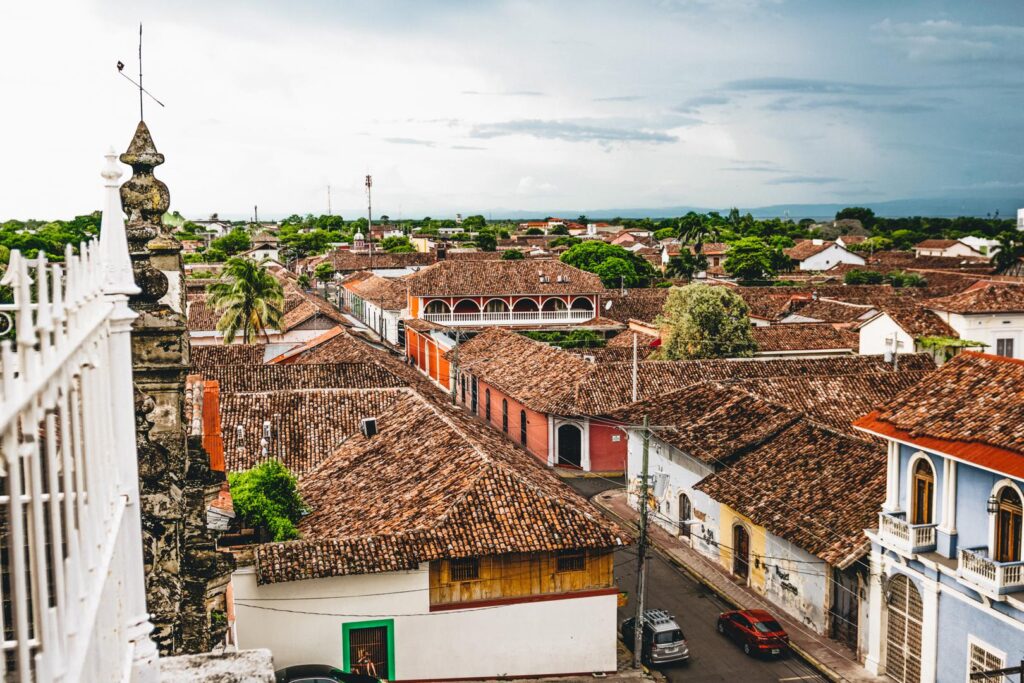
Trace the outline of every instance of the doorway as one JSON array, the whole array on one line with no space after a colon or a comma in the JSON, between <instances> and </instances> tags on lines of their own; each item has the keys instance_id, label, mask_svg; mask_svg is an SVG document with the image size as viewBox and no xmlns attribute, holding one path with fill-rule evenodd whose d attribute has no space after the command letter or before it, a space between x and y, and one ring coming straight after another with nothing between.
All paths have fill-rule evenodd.
<instances>
[{"instance_id":1,"label":"doorway","mask_svg":"<svg viewBox=\"0 0 1024 683\"><path fill-rule=\"evenodd\" d=\"M685 493L680 493L679 498L678 514L679 534L680 537L690 537L691 531L689 521L691 517L692 511L691 501Z\"/></svg>"},{"instance_id":2,"label":"doorway","mask_svg":"<svg viewBox=\"0 0 1024 683\"><path fill-rule=\"evenodd\" d=\"M1004 486L998 497L998 507L996 515L996 538L994 558L997 562L1018 562L1021 558L1022 526L1022 501L1016 490L1009 486Z\"/></svg>"},{"instance_id":3,"label":"doorway","mask_svg":"<svg viewBox=\"0 0 1024 683\"><path fill-rule=\"evenodd\" d=\"M560 426L557 431L557 465L578 468L582 468L582 437L581 430L574 425L566 424Z\"/></svg>"},{"instance_id":4,"label":"doorway","mask_svg":"<svg viewBox=\"0 0 1024 683\"><path fill-rule=\"evenodd\" d=\"M394 652L393 619L379 621L348 623L342 625L343 632L344 662L346 671L375 677L381 679L391 679L394 673Z\"/></svg>"},{"instance_id":5,"label":"doorway","mask_svg":"<svg viewBox=\"0 0 1024 683\"><path fill-rule=\"evenodd\" d=\"M738 524L733 527L733 574L738 577L746 581L749 575L749 563L750 541L749 534L745 528Z\"/></svg>"}]
</instances>

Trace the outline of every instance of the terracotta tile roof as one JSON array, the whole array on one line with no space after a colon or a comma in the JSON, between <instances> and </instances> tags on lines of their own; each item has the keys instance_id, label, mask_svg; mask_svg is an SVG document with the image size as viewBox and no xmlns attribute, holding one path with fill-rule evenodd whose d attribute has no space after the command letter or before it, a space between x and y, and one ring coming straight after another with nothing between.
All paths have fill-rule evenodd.
<instances>
[{"instance_id":1,"label":"terracotta tile roof","mask_svg":"<svg viewBox=\"0 0 1024 683\"><path fill-rule=\"evenodd\" d=\"M463 371L475 376L514 398L530 408L542 412L549 412L552 402L593 366L578 356L540 342L534 341L516 333L497 328L490 328L444 355Z\"/></svg>"},{"instance_id":2,"label":"terracotta tile roof","mask_svg":"<svg viewBox=\"0 0 1024 683\"><path fill-rule=\"evenodd\" d=\"M188 295L186 304L187 322L187 328L191 331L214 331L221 316L214 309L206 304L206 294Z\"/></svg>"},{"instance_id":3,"label":"terracotta tile roof","mask_svg":"<svg viewBox=\"0 0 1024 683\"><path fill-rule=\"evenodd\" d=\"M878 265L888 269L908 269L963 270L979 273L993 273L994 269L988 259L984 257L940 256L925 256L917 257L913 251L882 251L865 257L868 265Z\"/></svg>"},{"instance_id":4,"label":"terracotta tile roof","mask_svg":"<svg viewBox=\"0 0 1024 683\"><path fill-rule=\"evenodd\" d=\"M628 329L618 333L607 341L606 348L623 348L632 352L634 331ZM650 345L658 339L657 337L640 332L635 332L637 339L637 344L638 350L650 349Z\"/></svg>"},{"instance_id":5,"label":"terracotta tile roof","mask_svg":"<svg viewBox=\"0 0 1024 683\"><path fill-rule=\"evenodd\" d=\"M879 434L892 436L974 462L986 467L1018 476L1024 476L1024 362L965 350L917 386L897 396L854 424Z\"/></svg>"},{"instance_id":6,"label":"terracotta tile roof","mask_svg":"<svg viewBox=\"0 0 1024 683\"><path fill-rule=\"evenodd\" d=\"M370 347L356 339L341 327L336 327L319 336L303 345L281 355L270 362L276 363L313 364L362 363L367 362L367 352Z\"/></svg>"},{"instance_id":7,"label":"terracotta tile roof","mask_svg":"<svg viewBox=\"0 0 1024 683\"><path fill-rule=\"evenodd\" d=\"M816 244L814 240L800 240L792 247L783 250L786 255L797 261L802 261L815 255L835 245L835 242L829 241L822 241Z\"/></svg>"},{"instance_id":8,"label":"terracotta tile roof","mask_svg":"<svg viewBox=\"0 0 1024 683\"><path fill-rule=\"evenodd\" d=\"M262 459L262 442L265 422L271 422L271 435L267 442L267 454L280 460L296 474L301 474L320 462L358 431L361 418L384 416L399 397L397 389L303 389L253 393L223 393L221 399L221 425L228 471L238 471L250 468Z\"/></svg>"},{"instance_id":9,"label":"terracotta tile roof","mask_svg":"<svg viewBox=\"0 0 1024 683\"><path fill-rule=\"evenodd\" d=\"M637 288L625 290L625 294L621 294L619 290L609 290L602 294L601 315L625 323L632 319L650 323L654 321L662 312L671 288Z\"/></svg>"},{"instance_id":10,"label":"terracotta tile roof","mask_svg":"<svg viewBox=\"0 0 1024 683\"><path fill-rule=\"evenodd\" d=\"M784 376L736 381L731 385L740 388L764 400L774 402L804 413L816 420L840 431L854 433L851 423L877 406L927 378L934 370L914 370L906 371L901 368L899 372L882 372L859 375Z\"/></svg>"},{"instance_id":11,"label":"terracotta tile roof","mask_svg":"<svg viewBox=\"0 0 1024 683\"><path fill-rule=\"evenodd\" d=\"M408 304L408 287L403 279L386 278L368 273L366 277L345 281L343 286L356 294L365 300L375 304L383 310L398 311L406 308Z\"/></svg>"},{"instance_id":12,"label":"terracotta tile roof","mask_svg":"<svg viewBox=\"0 0 1024 683\"><path fill-rule=\"evenodd\" d=\"M868 238L864 235L857 235L844 235L840 236L844 244L857 244L865 241Z\"/></svg>"},{"instance_id":13,"label":"terracotta tile roof","mask_svg":"<svg viewBox=\"0 0 1024 683\"><path fill-rule=\"evenodd\" d=\"M405 386L406 382L375 362L359 362L355 363L313 364L238 365L206 366L202 373L205 378L219 381L222 394L246 392L265 392L304 389L348 388L355 389ZM364 357L370 355L364 352Z\"/></svg>"},{"instance_id":14,"label":"terracotta tile roof","mask_svg":"<svg viewBox=\"0 0 1024 683\"><path fill-rule=\"evenodd\" d=\"M891 365L885 363L881 356L844 355L826 358L800 359L667 361L647 361L638 365L638 396L641 400L663 393L706 381L722 381L779 377L861 375L871 375L893 373ZM556 413L568 415L602 415L632 402L631 363L596 364L558 399ZM929 354L907 354L900 357L899 372L910 372L935 369L934 361Z\"/></svg>"},{"instance_id":15,"label":"terracotta tile roof","mask_svg":"<svg viewBox=\"0 0 1024 683\"><path fill-rule=\"evenodd\" d=\"M763 400L741 389L718 382L705 382L659 395L627 406L606 415L611 419L631 424L640 424L645 414L657 428L656 437L707 464L724 463L789 425L796 419L797 413L788 407Z\"/></svg>"},{"instance_id":16,"label":"terracotta tile roof","mask_svg":"<svg viewBox=\"0 0 1024 683\"><path fill-rule=\"evenodd\" d=\"M926 239L914 245L914 249L945 249L958 244L959 240L949 239Z\"/></svg>"},{"instance_id":17,"label":"terracotta tile roof","mask_svg":"<svg viewBox=\"0 0 1024 683\"><path fill-rule=\"evenodd\" d=\"M868 541L862 530L875 524L878 509L885 496L885 450L883 446L834 431L806 419L802 419L744 456L735 463L702 480L695 488L753 520L773 534L787 540L832 565L846 567L866 552ZM753 486L757 495L750 495Z\"/></svg>"},{"instance_id":18,"label":"terracotta tile roof","mask_svg":"<svg viewBox=\"0 0 1024 683\"><path fill-rule=\"evenodd\" d=\"M481 251L459 251L449 250L446 256L446 260L459 261L490 261L502 259L502 253L498 251L491 252Z\"/></svg>"},{"instance_id":19,"label":"terracotta tile roof","mask_svg":"<svg viewBox=\"0 0 1024 683\"><path fill-rule=\"evenodd\" d=\"M965 291L944 297L925 301L924 305L931 309L963 314L996 313L1019 313L1024 312L1024 286L984 282L972 287Z\"/></svg>"},{"instance_id":20,"label":"terracotta tile roof","mask_svg":"<svg viewBox=\"0 0 1024 683\"><path fill-rule=\"evenodd\" d=\"M412 296L498 295L529 294L594 294L603 292L604 288L597 276L580 270L556 260L505 260L499 261L467 262L443 261L423 269L407 278ZM542 282L540 272L544 275L546 281ZM559 282L560 276L568 281Z\"/></svg>"},{"instance_id":21,"label":"terracotta tile roof","mask_svg":"<svg viewBox=\"0 0 1024 683\"><path fill-rule=\"evenodd\" d=\"M926 308L919 302L907 302L902 304L884 305L880 309L915 340L923 337L936 336L958 338L958 333L952 328L936 313ZM861 326L874 319L874 316L863 322Z\"/></svg>"},{"instance_id":22,"label":"terracotta tile roof","mask_svg":"<svg viewBox=\"0 0 1024 683\"><path fill-rule=\"evenodd\" d=\"M316 294L303 292L297 295L293 293L286 297L285 310L282 322L283 331L289 331L316 318L323 318L337 324L346 323L345 317L331 304Z\"/></svg>"},{"instance_id":23,"label":"terracotta tile roof","mask_svg":"<svg viewBox=\"0 0 1024 683\"><path fill-rule=\"evenodd\" d=\"M852 323L865 318L876 309L870 304L855 304L835 299L820 298L816 300L797 302L791 313L799 316L821 322L834 323Z\"/></svg>"},{"instance_id":24,"label":"terracotta tile roof","mask_svg":"<svg viewBox=\"0 0 1024 683\"><path fill-rule=\"evenodd\" d=\"M429 265L435 263L437 257L432 253L411 252L407 253L389 253L375 251L372 256L368 253L355 253L348 250L335 250L329 254L322 260L330 263L337 272L345 273L355 271L372 269L403 268Z\"/></svg>"},{"instance_id":25,"label":"terracotta tile roof","mask_svg":"<svg viewBox=\"0 0 1024 683\"><path fill-rule=\"evenodd\" d=\"M752 328L753 338L757 345L759 352L773 352L850 349L853 353L859 348L859 342L856 336L844 331L838 330L829 323L788 323Z\"/></svg>"},{"instance_id":26,"label":"terracotta tile roof","mask_svg":"<svg viewBox=\"0 0 1024 683\"><path fill-rule=\"evenodd\" d=\"M263 363L266 350L265 344L233 344L229 345L217 344L210 345L195 345L191 347L190 362L191 368L201 370L209 366L224 365L259 365Z\"/></svg>"},{"instance_id":27,"label":"terracotta tile roof","mask_svg":"<svg viewBox=\"0 0 1024 683\"><path fill-rule=\"evenodd\" d=\"M409 390L378 421L378 434L368 439L357 433L300 481L301 492L312 511L298 525L302 540L256 547L257 581L267 583L413 568L420 562L438 559L584 548L601 549L616 547L625 541L624 533L591 508L588 502L548 473L532 456L475 422L462 411L431 401Z\"/></svg>"}]
</instances>

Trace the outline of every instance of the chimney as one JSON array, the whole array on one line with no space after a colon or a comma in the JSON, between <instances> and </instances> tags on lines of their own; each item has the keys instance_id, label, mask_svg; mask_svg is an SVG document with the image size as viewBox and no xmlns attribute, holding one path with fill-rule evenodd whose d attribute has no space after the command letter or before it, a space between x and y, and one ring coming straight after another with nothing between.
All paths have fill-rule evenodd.
<instances>
[{"instance_id":1,"label":"chimney","mask_svg":"<svg viewBox=\"0 0 1024 683\"><path fill-rule=\"evenodd\" d=\"M371 438L377 434L377 423L376 418L362 418L360 422L360 432L367 438Z\"/></svg>"}]
</instances>

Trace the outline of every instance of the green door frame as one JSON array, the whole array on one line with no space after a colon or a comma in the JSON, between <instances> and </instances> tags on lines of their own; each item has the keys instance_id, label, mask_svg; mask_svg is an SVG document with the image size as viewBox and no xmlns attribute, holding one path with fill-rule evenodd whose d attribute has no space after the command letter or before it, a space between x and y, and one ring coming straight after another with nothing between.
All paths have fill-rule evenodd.
<instances>
[{"instance_id":1,"label":"green door frame","mask_svg":"<svg viewBox=\"0 0 1024 683\"><path fill-rule=\"evenodd\" d=\"M342 624L343 654L343 671L351 674L350 647L350 632L355 629L385 627L387 636L388 660L388 671L390 680L396 680L395 670L394 625L394 619L384 619L371 621L349 622Z\"/></svg>"}]
</instances>

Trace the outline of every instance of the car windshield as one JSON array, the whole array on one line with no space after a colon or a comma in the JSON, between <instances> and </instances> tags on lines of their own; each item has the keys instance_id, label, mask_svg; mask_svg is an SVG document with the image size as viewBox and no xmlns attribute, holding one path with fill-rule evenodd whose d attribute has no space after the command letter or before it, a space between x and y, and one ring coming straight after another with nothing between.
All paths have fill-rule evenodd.
<instances>
[{"instance_id":1,"label":"car windshield","mask_svg":"<svg viewBox=\"0 0 1024 683\"><path fill-rule=\"evenodd\" d=\"M759 632L766 633L782 631L781 627L775 620L765 621L755 622L754 626Z\"/></svg>"},{"instance_id":2,"label":"car windshield","mask_svg":"<svg viewBox=\"0 0 1024 683\"><path fill-rule=\"evenodd\" d=\"M682 631L678 629L659 632L655 634L655 644L668 644L681 641L684 639Z\"/></svg>"}]
</instances>

